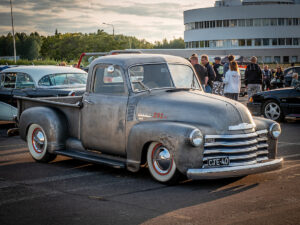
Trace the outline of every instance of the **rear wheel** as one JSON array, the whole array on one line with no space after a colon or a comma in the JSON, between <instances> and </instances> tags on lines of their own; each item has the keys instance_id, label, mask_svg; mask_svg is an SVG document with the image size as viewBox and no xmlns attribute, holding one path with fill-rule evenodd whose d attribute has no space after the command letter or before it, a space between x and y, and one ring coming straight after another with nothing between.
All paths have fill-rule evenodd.
<instances>
[{"instance_id":1,"label":"rear wheel","mask_svg":"<svg viewBox=\"0 0 300 225\"><path fill-rule=\"evenodd\" d=\"M147 161L149 170L153 178L159 182L169 184L173 184L175 183L179 180L181 173L177 170L175 162L174 157L170 151L160 143L156 142L154 142L150 144L150 145L147 152Z\"/></svg>"},{"instance_id":2,"label":"rear wheel","mask_svg":"<svg viewBox=\"0 0 300 225\"><path fill-rule=\"evenodd\" d=\"M267 118L272 120L279 121L283 120L284 116L282 111L281 108L278 103L273 100L272 100L265 102L265 104L263 106L263 115Z\"/></svg>"},{"instance_id":3,"label":"rear wheel","mask_svg":"<svg viewBox=\"0 0 300 225\"><path fill-rule=\"evenodd\" d=\"M31 155L36 161L45 162L49 162L55 159L57 155L53 154L50 154L47 150L47 143L48 145L47 137L45 132L41 126L37 124L31 124L29 128L27 134L27 144Z\"/></svg>"}]
</instances>

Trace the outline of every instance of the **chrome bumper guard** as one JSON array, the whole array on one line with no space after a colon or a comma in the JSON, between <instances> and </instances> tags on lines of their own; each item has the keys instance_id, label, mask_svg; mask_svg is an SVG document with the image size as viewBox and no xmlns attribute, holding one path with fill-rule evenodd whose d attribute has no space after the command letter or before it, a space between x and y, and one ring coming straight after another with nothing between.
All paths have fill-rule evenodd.
<instances>
[{"instance_id":1,"label":"chrome bumper guard","mask_svg":"<svg viewBox=\"0 0 300 225\"><path fill-rule=\"evenodd\" d=\"M254 164L242 166L224 167L214 168L192 169L188 169L187 173L187 177L190 179L196 180L207 179L216 179L234 177L238 177L252 174L270 171L282 168L283 164L283 158L271 160L268 161Z\"/></svg>"}]
</instances>

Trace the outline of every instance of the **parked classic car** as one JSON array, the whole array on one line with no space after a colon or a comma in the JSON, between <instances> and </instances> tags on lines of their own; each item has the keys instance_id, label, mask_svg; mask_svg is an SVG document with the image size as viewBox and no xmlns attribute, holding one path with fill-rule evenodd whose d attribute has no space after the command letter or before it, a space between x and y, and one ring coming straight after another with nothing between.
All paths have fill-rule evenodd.
<instances>
[{"instance_id":1,"label":"parked classic car","mask_svg":"<svg viewBox=\"0 0 300 225\"><path fill-rule=\"evenodd\" d=\"M281 132L280 125L274 121L262 118L253 118L247 108L238 102L216 95L204 93L191 64L186 60L180 57L161 55L139 54L105 56L93 61L89 70L86 94L82 96L55 98L41 98L37 99L18 97L20 125L20 136L27 141L30 154L35 160L45 162L53 160L57 154L68 156L96 163L100 163L117 168L126 168L130 171L137 172L142 165L147 165L151 175L156 180L163 183L171 183L176 181L182 174L191 179L210 179L240 176L277 169L282 166L283 159L276 158L277 140ZM105 79L112 74L115 79Z\"/></svg>"},{"instance_id":2,"label":"parked classic car","mask_svg":"<svg viewBox=\"0 0 300 225\"><path fill-rule=\"evenodd\" d=\"M37 97L65 96L72 95L82 95L85 90L87 78L87 73L81 70L76 68L57 66L20 66L3 70L0 74L0 102L7 103L1 105L3 112L11 112L11 106L15 107L16 112L17 102L14 96ZM11 118L10 115L3 114L0 118L0 120L5 120L5 118Z\"/></svg>"},{"instance_id":3,"label":"parked classic car","mask_svg":"<svg viewBox=\"0 0 300 225\"><path fill-rule=\"evenodd\" d=\"M296 87L285 88L268 91L262 92L256 94L251 97L247 106L252 113L252 114L257 116L262 115L267 118L277 121L281 121L286 117L293 117L300 118L300 86Z\"/></svg>"}]
</instances>

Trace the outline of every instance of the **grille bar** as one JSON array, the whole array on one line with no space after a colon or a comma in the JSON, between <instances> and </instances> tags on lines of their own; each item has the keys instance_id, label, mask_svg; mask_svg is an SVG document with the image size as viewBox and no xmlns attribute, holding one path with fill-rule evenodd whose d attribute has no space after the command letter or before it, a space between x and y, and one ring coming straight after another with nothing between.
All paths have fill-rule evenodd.
<instances>
[{"instance_id":1,"label":"grille bar","mask_svg":"<svg viewBox=\"0 0 300 225\"><path fill-rule=\"evenodd\" d=\"M247 165L254 164L260 161L267 160L268 158L268 137L265 135L269 132L265 129L256 132L244 134L224 135L206 135L205 140L203 156L203 168L208 167L207 162L209 159L225 157L228 157L230 161L230 166L234 166Z\"/></svg>"}]
</instances>

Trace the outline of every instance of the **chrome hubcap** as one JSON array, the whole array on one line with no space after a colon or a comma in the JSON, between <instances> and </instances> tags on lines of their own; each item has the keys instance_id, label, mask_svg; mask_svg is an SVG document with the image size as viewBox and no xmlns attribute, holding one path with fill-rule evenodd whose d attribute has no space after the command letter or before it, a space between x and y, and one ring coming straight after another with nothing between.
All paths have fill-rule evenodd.
<instances>
[{"instance_id":1,"label":"chrome hubcap","mask_svg":"<svg viewBox=\"0 0 300 225\"><path fill-rule=\"evenodd\" d=\"M173 160L169 151L165 147L161 146L153 150L153 166L156 171L157 172L162 175L165 175L169 173L172 167L172 164Z\"/></svg>"},{"instance_id":2,"label":"chrome hubcap","mask_svg":"<svg viewBox=\"0 0 300 225\"><path fill-rule=\"evenodd\" d=\"M32 137L32 142L34 149L37 153L41 153L43 151L45 143L45 138L44 134L41 130L37 128L37 129L34 130Z\"/></svg>"},{"instance_id":3,"label":"chrome hubcap","mask_svg":"<svg viewBox=\"0 0 300 225\"><path fill-rule=\"evenodd\" d=\"M278 119L280 116L280 110L279 106L275 103L269 103L265 108L265 114L267 118L274 120Z\"/></svg>"}]
</instances>

